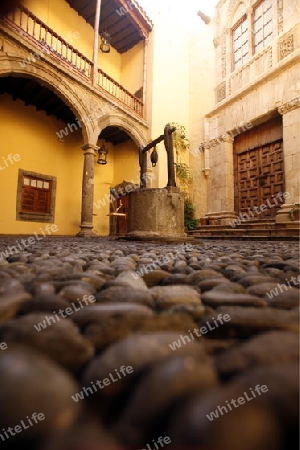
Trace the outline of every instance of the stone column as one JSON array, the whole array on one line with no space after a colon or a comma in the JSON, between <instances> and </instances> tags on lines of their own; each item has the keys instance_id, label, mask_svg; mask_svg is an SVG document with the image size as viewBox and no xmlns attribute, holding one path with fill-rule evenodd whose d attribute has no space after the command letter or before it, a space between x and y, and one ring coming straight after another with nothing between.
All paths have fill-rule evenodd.
<instances>
[{"instance_id":1,"label":"stone column","mask_svg":"<svg viewBox=\"0 0 300 450\"><path fill-rule=\"evenodd\" d=\"M292 205L300 202L300 189L299 166L300 163L299 158L300 120L300 98L298 97L280 106L278 109L283 118L283 145L284 165L285 187L285 201L276 215L276 223L291 223L289 212Z\"/></svg>"},{"instance_id":2,"label":"stone column","mask_svg":"<svg viewBox=\"0 0 300 450\"><path fill-rule=\"evenodd\" d=\"M219 224L224 225L228 224L237 216L234 212L234 187L233 164L233 146L234 138L228 133L226 133L215 140L209 141L210 149L210 166L211 170L209 179L208 192L208 204L209 211L206 215L207 218L214 218L219 219Z\"/></svg>"},{"instance_id":3,"label":"stone column","mask_svg":"<svg viewBox=\"0 0 300 450\"><path fill-rule=\"evenodd\" d=\"M98 147L90 144L85 144L82 148L84 151L84 164L83 169L82 192L81 222L80 226L81 230L77 235L83 237L91 237L96 236L93 230L93 211L94 189L94 177L95 153L98 149Z\"/></svg>"}]
</instances>

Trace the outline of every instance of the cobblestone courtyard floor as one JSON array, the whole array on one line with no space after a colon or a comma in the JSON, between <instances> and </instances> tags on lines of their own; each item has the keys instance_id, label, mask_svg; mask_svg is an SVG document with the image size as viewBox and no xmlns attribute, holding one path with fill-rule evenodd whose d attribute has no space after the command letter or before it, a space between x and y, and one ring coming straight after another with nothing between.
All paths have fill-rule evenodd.
<instances>
[{"instance_id":1,"label":"cobblestone courtyard floor","mask_svg":"<svg viewBox=\"0 0 300 450\"><path fill-rule=\"evenodd\" d=\"M73 238L33 238L32 245L21 237L0 237L0 445L5 449L60 450L137 449L158 450L163 447L179 450L298 450L298 411L299 386L298 382L299 282L299 244L291 241L206 241L181 244L115 241L102 238L85 239Z\"/></svg>"}]
</instances>

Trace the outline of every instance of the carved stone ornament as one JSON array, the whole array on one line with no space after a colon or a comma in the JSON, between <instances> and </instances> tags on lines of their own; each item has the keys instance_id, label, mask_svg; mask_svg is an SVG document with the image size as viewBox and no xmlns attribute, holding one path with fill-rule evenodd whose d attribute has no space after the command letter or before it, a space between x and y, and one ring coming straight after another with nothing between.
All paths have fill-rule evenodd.
<instances>
[{"instance_id":1,"label":"carved stone ornament","mask_svg":"<svg viewBox=\"0 0 300 450\"><path fill-rule=\"evenodd\" d=\"M294 38L293 34L291 34L281 41L279 43L279 58L280 60L284 58L290 54L294 51Z\"/></svg>"}]
</instances>

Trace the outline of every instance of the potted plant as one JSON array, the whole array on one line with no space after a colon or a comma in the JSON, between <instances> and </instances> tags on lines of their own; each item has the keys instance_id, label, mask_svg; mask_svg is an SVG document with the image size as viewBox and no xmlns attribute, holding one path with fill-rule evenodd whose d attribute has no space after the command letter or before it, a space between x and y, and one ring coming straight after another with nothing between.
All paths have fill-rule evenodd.
<instances>
[{"instance_id":1,"label":"potted plant","mask_svg":"<svg viewBox=\"0 0 300 450\"><path fill-rule=\"evenodd\" d=\"M292 221L297 220L299 220L300 216L300 203L295 203L291 208L289 211L290 218Z\"/></svg>"},{"instance_id":2,"label":"potted plant","mask_svg":"<svg viewBox=\"0 0 300 450\"><path fill-rule=\"evenodd\" d=\"M200 222L201 226L207 226L208 224L208 218L204 217L202 217L201 219L200 217Z\"/></svg>"},{"instance_id":3,"label":"potted plant","mask_svg":"<svg viewBox=\"0 0 300 450\"><path fill-rule=\"evenodd\" d=\"M215 217L210 217L209 220L209 225L218 225L218 219Z\"/></svg>"}]
</instances>

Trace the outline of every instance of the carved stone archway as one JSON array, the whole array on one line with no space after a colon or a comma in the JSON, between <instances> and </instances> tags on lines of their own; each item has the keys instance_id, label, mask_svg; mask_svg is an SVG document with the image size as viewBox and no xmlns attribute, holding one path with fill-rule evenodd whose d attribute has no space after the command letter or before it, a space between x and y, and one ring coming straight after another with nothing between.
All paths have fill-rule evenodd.
<instances>
[{"instance_id":1,"label":"carved stone archway","mask_svg":"<svg viewBox=\"0 0 300 450\"><path fill-rule=\"evenodd\" d=\"M131 119L124 115L118 114L107 114L99 119L98 124L98 137L102 131L109 126L114 126L119 128L126 132L135 143L137 147L141 146L145 146L147 142L147 138L145 130L145 126L137 126L137 122Z\"/></svg>"},{"instance_id":2,"label":"carved stone archway","mask_svg":"<svg viewBox=\"0 0 300 450\"><path fill-rule=\"evenodd\" d=\"M82 132L85 145L89 143L95 145L95 131L92 123L85 123L85 117L89 116L89 111L84 103L74 90L74 86L66 78L59 76L58 72L49 65L44 63L41 61L37 61L23 67L19 64L20 60L20 56L3 55L2 53L0 60L0 77L11 76L27 78L33 79L55 93L58 97L62 99L67 106L71 109L75 116L75 117L79 119L82 125Z\"/></svg>"},{"instance_id":3,"label":"carved stone archway","mask_svg":"<svg viewBox=\"0 0 300 450\"><path fill-rule=\"evenodd\" d=\"M227 29L230 29L233 24L232 21L236 11L240 5L244 5L246 11L250 6L250 1L248 0L231 0L228 7L227 14Z\"/></svg>"},{"instance_id":4,"label":"carved stone archway","mask_svg":"<svg viewBox=\"0 0 300 450\"><path fill-rule=\"evenodd\" d=\"M89 117L90 111L89 107L84 103L84 92L79 83L74 90L74 83L55 68L41 60L33 62L29 65L20 64L22 58L18 55L1 54L0 59L0 77L11 76L35 79L38 83L52 91L69 107L74 114L76 118L80 121L84 144L82 148L84 152L83 170L82 191L81 222L80 226L81 230L80 235L87 236L94 235L93 230L93 207L94 161L94 157L98 148L96 144L98 136L95 130L95 122L86 119Z\"/></svg>"}]
</instances>

